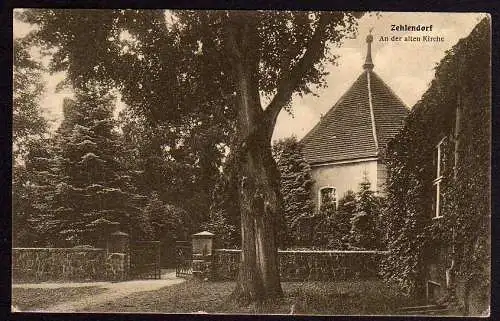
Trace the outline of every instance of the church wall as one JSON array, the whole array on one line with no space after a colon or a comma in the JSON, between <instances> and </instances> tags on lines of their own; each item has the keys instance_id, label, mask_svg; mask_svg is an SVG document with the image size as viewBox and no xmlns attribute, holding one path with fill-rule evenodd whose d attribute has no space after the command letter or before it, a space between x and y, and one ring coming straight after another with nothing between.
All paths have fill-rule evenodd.
<instances>
[{"instance_id":1,"label":"church wall","mask_svg":"<svg viewBox=\"0 0 500 321\"><path fill-rule=\"evenodd\" d=\"M315 182L312 189L312 198L317 209L319 198L319 192L322 187L336 187L337 202L349 190L357 192L359 188L359 183L362 181L365 170L368 178L372 185L372 187L377 186L377 178L378 166L376 160L370 160L361 162L338 164L325 165L312 167L311 175Z\"/></svg>"}]
</instances>

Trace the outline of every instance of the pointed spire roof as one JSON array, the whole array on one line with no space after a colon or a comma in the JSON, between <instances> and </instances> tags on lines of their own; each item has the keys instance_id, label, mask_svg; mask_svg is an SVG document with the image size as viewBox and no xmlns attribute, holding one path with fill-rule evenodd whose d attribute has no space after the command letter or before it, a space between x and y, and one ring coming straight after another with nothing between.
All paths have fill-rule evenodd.
<instances>
[{"instance_id":1,"label":"pointed spire roof","mask_svg":"<svg viewBox=\"0 0 500 321\"><path fill-rule=\"evenodd\" d=\"M371 52L371 44L373 41L373 37L371 33L371 29L370 28L370 32L366 39L367 45L367 53L365 62L363 66L363 67L366 71L366 69L372 70L374 67L374 65L372 61Z\"/></svg>"},{"instance_id":2,"label":"pointed spire roof","mask_svg":"<svg viewBox=\"0 0 500 321\"><path fill-rule=\"evenodd\" d=\"M374 66L371 55L371 44L374 38L370 33L367 38L367 53L363 72L349 89L329 111L322 117L320 121L302 140L306 160L311 164L319 164L327 162L348 161L362 158L377 157L379 152L403 125L404 120L410 111L401 100L391 89L373 70Z\"/></svg>"}]
</instances>

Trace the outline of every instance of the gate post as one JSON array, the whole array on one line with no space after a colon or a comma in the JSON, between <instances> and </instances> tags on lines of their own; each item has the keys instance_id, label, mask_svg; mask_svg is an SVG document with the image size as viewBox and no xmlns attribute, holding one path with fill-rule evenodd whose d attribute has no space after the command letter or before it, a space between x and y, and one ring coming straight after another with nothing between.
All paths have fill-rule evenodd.
<instances>
[{"instance_id":1,"label":"gate post","mask_svg":"<svg viewBox=\"0 0 500 321\"><path fill-rule=\"evenodd\" d=\"M120 231L118 231L111 234L110 235L107 242L106 269L108 273L108 277L112 275L113 279L124 280L129 277L130 265L130 240L128 234Z\"/></svg>"},{"instance_id":2,"label":"gate post","mask_svg":"<svg viewBox=\"0 0 500 321\"><path fill-rule=\"evenodd\" d=\"M193 273L192 271L193 276L201 278L206 278L210 277L211 273L212 265L212 251L214 234L207 231L203 231L192 235L192 254L193 258L192 265Z\"/></svg>"}]
</instances>

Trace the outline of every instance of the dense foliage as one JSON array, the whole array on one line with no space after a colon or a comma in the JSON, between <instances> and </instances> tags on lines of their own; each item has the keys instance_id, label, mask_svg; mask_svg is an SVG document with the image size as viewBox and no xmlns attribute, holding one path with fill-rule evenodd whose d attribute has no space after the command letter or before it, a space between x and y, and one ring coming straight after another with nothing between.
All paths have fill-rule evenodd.
<instances>
[{"instance_id":1,"label":"dense foliage","mask_svg":"<svg viewBox=\"0 0 500 321\"><path fill-rule=\"evenodd\" d=\"M127 232L134 240L155 239L163 239L167 236L172 239L185 239L193 226L192 219L185 211L160 199L157 193L149 189L141 188L146 194L139 193L137 185L143 173L137 170L137 165L127 152L127 142L117 130L117 123L113 116L114 97L100 91L98 86L89 86L85 91L77 90L74 100L66 99L63 106L64 118L56 132L48 137L31 144L24 159L25 164L19 167L16 179L19 183L15 187L14 193L24 198L14 197L14 240L16 246L64 246L82 244L104 246L107 235L117 229Z\"/></svg>"},{"instance_id":2,"label":"dense foliage","mask_svg":"<svg viewBox=\"0 0 500 321\"><path fill-rule=\"evenodd\" d=\"M105 91L118 91L126 107L120 118L123 130L129 165L142 174L134 177L138 188L145 194L157 191L161 199L186 209L192 221L206 220L210 205L212 188L218 179L219 169L230 137L233 133L234 111L231 107L234 103L233 86L227 79L230 68L225 60L213 55L220 55L204 44L203 53L199 55L197 39L200 34L196 30L185 27L190 21L181 22L165 10L18 10L15 17L38 27L26 37L28 42L44 49L50 60L49 68L50 72L67 71L67 77L61 85L74 89L85 89L88 82L97 83ZM209 34L204 36L212 41L213 37Z\"/></svg>"},{"instance_id":3,"label":"dense foliage","mask_svg":"<svg viewBox=\"0 0 500 321\"><path fill-rule=\"evenodd\" d=\"M43 91L44 87L41 77L43 69L42 65L33 59L29 53L30 43L23 39L15 39L13 43L13 110L13 116L12 120L13 124L13 157L15 161L20 157L24 156L31 141L38 139L46 132L47 122L43 117L40 109L39 102L40 96Z\"/></svg>"},{"instance_id":4,"label":"dense foliage","mask_svg":"<svg viewBox=\"0 0 500 321\"><path fill-rule=\"evenodd\" d=\"M275 142L273 149L274 154L280 174L280 189L283 199L283 213L285 221L286 231L286 236L283 237L284 242L283 246L294 244L301 239L299 228L301 218L310 217L313 213L313 203L311 199L311 190L313 182L310 172L310 167L304 157L302 150L302 146L295 137L291 137Z\"/></svg>"},{"instance_id":5,"label":"dense foliage","mask_svg":"<svg viewBox=\"0 0 500 321\"><path fill-rule=\"evenodd\" d=\"M452 264L456 277L448 293L452 296L457 292L467 311L468 299L471 291L475 291L487 307L489 290L490 244L490 87L490 22L486 17L476 27L467 38L460 40L446 55L436 68L435 78L422 98L413 108L401 133L396 136L388 148L387 159L389 174L387 185L388 194L387 209L383 215L387 225L390 254L385 264L385 277L397 284L408 293L422 295L427 274L427 265L439 249L445 251L441 255L448 269ZM444 138L441 160L442 178L440 198L440 210L441 218L433 219L436 193L432 184L436 177L436 145Z\"/></svg>"},{"instance_id":6,"label":"dense foliage","mask_svg":"<svg viewBox=\"0 0 500 321\"><path fill-rule=\"evenodd\" d=\"M381 233L378 223L382 208L382 198L376 195L374 191L371 188L371 184L365 173L363 179L359 185L359 189L355 203L356 209L351 218L351 228L349 232L348 241L350 248L373 249L377 249L381 248Z\"/></svg>"},{"instance_id":7,"label":"dense foliage","mask_svg":"<svg viewBox=\"0 0 500 321\"><path fill-rule=\"evenodd\" d=\"M149 199L139 216L139 226L136 227L140 234L136 237L143 240L163 240L167 239L172 240L184 240L188 238L188 233L193 231L189 227L189 217L185 210L174 205L168 204L161 200L157 192L153 192L149 197Z\"/></svg>"},{"instance_id":8,"label":"dense foliage","mask_svg":"<svg viewBox=\"0 0 500 321\"><path fill-rule=\"evenodd\" d=\"M306 161L302 152L302 147L295 137L290 137L276 142L274 146L274 154L280 173L280 188L283 198L284 215L286 224L286 242L282 246L289 247L311 247L340 250L345 249L379 249L383 247L381 238L383 227L379 224L381 212L383 207L383 197L378 196L371 188L371 184L365 174L359 185L359 192L348 191L336 204L330 199L326 198L322 200L321 208L315 213L312 197L312 186L313 182L310 165Z\"/></svg>"},{"instance_id":9,"label":"dense foliage","mask_svg":"<svg viewBox=\"0 0 500 321\"><path fill-rule=\"evenodd\" d=\"M44 86L41 77L43 69L40 63L36 62L29 54L30 47L28 42L22 39L14 39L13 46L14 59L13 74L13 111L12 120L13 130L12 134L13 156L12 195L13 209L13 230L20 233L13 233L13 244L19 244L23 240L35 238L35 232L30 227L29 221L33 208L33 192L27 187L30 177L24 163L24 158L30 149L34 149L41 145L47 129L47 123L40 112L39 99Z\"/></svg>"}]
</instances>

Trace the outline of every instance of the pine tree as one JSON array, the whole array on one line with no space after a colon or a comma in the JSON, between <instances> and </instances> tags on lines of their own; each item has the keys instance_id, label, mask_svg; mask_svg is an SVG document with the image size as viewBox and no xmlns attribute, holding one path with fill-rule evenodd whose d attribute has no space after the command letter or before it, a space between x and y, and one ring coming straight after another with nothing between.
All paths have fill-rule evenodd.
<instances>
[{"instance_id":1,"label":"pine tree","mask_svg":"<svg viewBox=\"0 0 500 321\"><path fill-rule=\"evenodd\" d=\"M71 244L90 243L95 243L97 238L102 237L96 228L96 221L103 220L113 223L119 223L122 230L134 234L141 214L141 197L137 194L131 181L131 177L122 163L123 151L119 135L115 131L115 122L113 118L113 100L111 96L102 93L96 88L88 88L88 91L77 91L74 100L64 100L64 119L55 135L54 159L55 165L52 169L58 176L58 182L54 185L53 194L52 210L57 221L60 222L59 231Z\"/></svg>"},{"instance_id":2,"label":"pine tree","mask_svg":"<svg viewBox=\"0 0 500 321\"><path fill-rule=\"evenodd\" d=\"M21 234L24 229L31 236L26 240L30 246L62 246L54 236L59 232L60 222L57 217L56 213L65 211L63 207L55 207L56 186L60 183L59 166L60 158L55 155L53 141L50 139L44 139L31 143L25 158L25 168L24 175L16 175L14 180L23 180L24 199L19 203L14 198L14 211L15 215L13 230L15 235ZM24 219L20 220L20 215L25 209Z\"/></svg>"}]
</instances>

